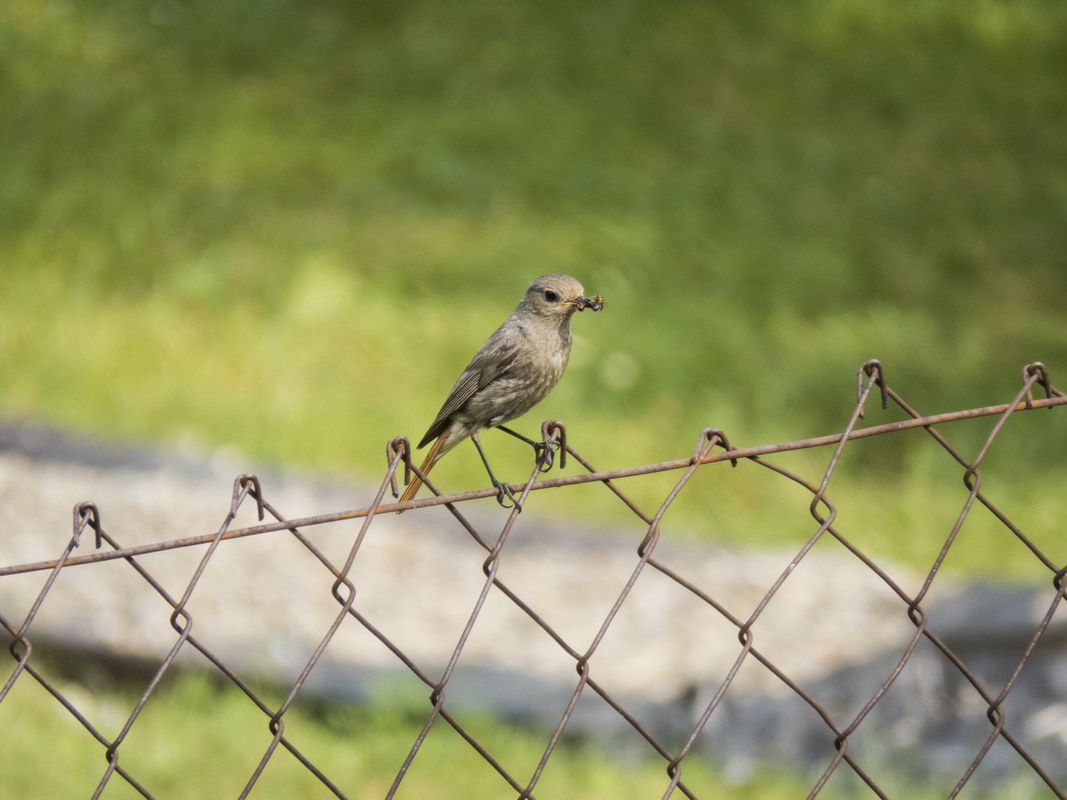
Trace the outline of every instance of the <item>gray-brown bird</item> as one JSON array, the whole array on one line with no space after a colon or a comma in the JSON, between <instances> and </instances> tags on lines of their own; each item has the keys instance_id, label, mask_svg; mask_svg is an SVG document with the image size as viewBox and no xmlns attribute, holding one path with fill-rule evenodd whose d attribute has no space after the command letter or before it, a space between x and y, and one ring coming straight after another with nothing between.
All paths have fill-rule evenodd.
<instances>
[{"instance_id":1,"label":"gray-brown bird","mask_svg":"<svg viewBox=\"0 0 1067 800\"><path fill-rule=\"evenodd\" d=\"M585 296L581 283L565 274L550 274L539 277L531 283L515 311L484 343L461 374L418 447L433 443L420 470L425 474L450 450L468 437L474 442L492 483L498 491L498 502L506 506L506 498L516 503L510 486L495 479L480 443L477 433L484 428L498 428L530 444L538 455L547 445L530 439L507 428L503 424L527 412L554 388L568 363L572 340L570 322L574 312L589 308L598 312L603 306L602 296L592 300ZM399 499L405 501L413 499L423 482L413 476ZM549 449L547 463L552 463Z\"/></svg>"}]
</instances>

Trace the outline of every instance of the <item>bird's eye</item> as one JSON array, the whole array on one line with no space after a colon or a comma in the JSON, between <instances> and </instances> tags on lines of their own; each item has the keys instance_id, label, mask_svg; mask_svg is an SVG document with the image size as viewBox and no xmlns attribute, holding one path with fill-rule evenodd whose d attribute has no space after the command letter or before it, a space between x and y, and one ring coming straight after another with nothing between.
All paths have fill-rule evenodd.
<instances>
[{"instance_id":1,"label":"bird's eye","mask_svg":"<svg viewBox=\"0 0 1067 800\"><path fill-rule=\"evenodd\" d=\"M544 293L545 300L551 303L555 303L560 299L557 293L551 290L546 290Z\"/></svg>"}]
</instances>

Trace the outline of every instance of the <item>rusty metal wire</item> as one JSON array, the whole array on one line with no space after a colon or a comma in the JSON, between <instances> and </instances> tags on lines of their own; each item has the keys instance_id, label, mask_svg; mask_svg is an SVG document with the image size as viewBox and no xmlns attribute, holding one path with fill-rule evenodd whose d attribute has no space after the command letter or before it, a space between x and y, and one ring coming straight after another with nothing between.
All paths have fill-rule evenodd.
<instances>
[{"instance_id":1,"label":"rusty metal wire","mask_svg":"<svg viewBox=\"0 0 1067 800\"><path fill-rule=\"evenodd\" d=\"M650 754L662 760L666 772L662 797L699 795L684 779L698 740L746 664L758 664L819 716L834 751L807 796L816 797L839 770L849 772L879 798L889 797L849 744L907 667L921 641L929 642L984 703L990 731L946 797L957 798L998 741L1013 749L1053 796L1067 800L1067 792L1010 727L1005 703L1067 594L1067 567L1050 557L984 493L981 465L1012 415L1067 404L1067 396L1053 386L1042 363L1027 364L1019 390L1008 403L923 417L889 386L882 363L871 359L857 373L857 400L841 433L750 448L735 448L721 429L702 430L692 455L674 461L601 471L569 444L562 422L544 422L542 437L583 467L585 473L541 479L548 451L544 449L525 484L513 486L519 500L494 536L486 536L459 509L463 503L495 494L492 488L443 495L412 462L409 440L399 436L387 443L387 469L370 505L357 509L289 520L267 500L256 475L240 475L235 479L230 507L216 532L125 548L105 530L97 506L82 502L74 507L72 535L55 560L0 566L0 578L39 571L47 576L25 619L17 623L0 614L14 665L0 692L0 705L18 680L36 680L92 735L102 749L107 763L92 796L99 798L116 775L145 798L154 795L121 761L122 748L143 709L186 647L198 651L262 713L270 736L239 797L249 796L281 744L334 796L346 798L346 790L328 777L286 734L285 717L343 624L357 624L386 647L399 664L427 687L430 709L384 797L395 797L433 726L449 725L491 766L519 800L531 799L585 692L600 697L647 745ZM836 541L894 594L914 631L875 691L851 718L836 716L756 644L756 626L800 563L824 537ZM285 531L319 562L330 576L330 592L337 606L335 615L279 703L271 706L195 634L189 603L207 567L225 541ZM34 662L33 625L61 573L71 567L121 559L172 609L169 619L175 638L115 737L108 739ZM811 493L809 513L817 526L744 619L732 614L723 602L657 557L663 516L698 470L726 461L754 465ZM631 571L591 639L583 643L568 641L498 573L519 509L531 492L599 482L639 520L644 531ZM638 581L649 571L660 573L733 626L741 648L715 692L704 704L680 746L671 748L598 680L592 660ZM400 509L417 509L443 505L457 525L485 552L482 585L443 670L439 674L418 663L361 611L353 568L377 516ZM921 428L961 469L967 495L918 591L911 595L835 526L838 514L828 490L851 441ZM447 689L487 602L494 592L507 599L573 662L578 679L533 771L521 774L493 753L493 743L481 740L465 727L446 699ZM1047 608L1002 685L986 686L972 667L931 628L925 602L960 531L976 504L982 506L1047 569L1051 585ZM202 558L179 598L167 592L140 558L164 550L204 546ZM656 509L649 514L619 488L618 479L674 471L679 475ZM363 520L342 564L335 563L304 533L307 528L355 519ZM968 458L953 448L937 427L980 416L996 418L976 455ZM815 483L766 458L783 452L832 446L827 467ZM871 395L876 393L884 409L892 401L908 418L869 427L858 426ZM386 502L387 491L396 497L398 478L409 479L413 472L421 477L434 496L402 503ZM252 499L261 524L233 529L239 508ZM93 532L97 552L74 556L87 529Z\"/></svg>"}]
</instances>

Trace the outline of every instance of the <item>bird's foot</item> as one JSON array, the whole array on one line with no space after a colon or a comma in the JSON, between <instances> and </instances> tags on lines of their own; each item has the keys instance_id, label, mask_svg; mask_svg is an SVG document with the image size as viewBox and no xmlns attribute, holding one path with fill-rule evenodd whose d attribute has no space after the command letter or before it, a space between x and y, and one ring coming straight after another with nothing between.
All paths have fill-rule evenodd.
<instances>
[{"instance_id":1,"label":"bird's foot","mask_svg":"<svg viewBox=\"0 0 1067 800\"><path fill-rule=\"evenodd\" d=\"M493 480L493 484L498 493L497 497L497 501L500 506L505 509L514 508L521 512L522 507L511 486L503 482Z\"/></svg>"},{"instance_id":2,"label":"bird's foot","mask_svg":"<svg viewBox=\"0 0 1067 800\"><path fill-rule=\"evenodd\" d=\"M546 440L542 442L531 442L533 448L535 453L535 458L539 465L539 471L543 473L548 471L553 467L555 459L555 454L560 445L555 441Z\"/></svg>"}]
</instances>

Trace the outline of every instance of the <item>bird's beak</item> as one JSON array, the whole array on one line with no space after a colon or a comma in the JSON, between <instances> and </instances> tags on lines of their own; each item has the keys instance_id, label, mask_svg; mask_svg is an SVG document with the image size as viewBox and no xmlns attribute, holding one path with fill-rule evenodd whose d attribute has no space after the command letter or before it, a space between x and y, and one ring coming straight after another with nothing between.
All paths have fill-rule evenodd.
<instances>
[{"instance_id":1,"label":"bird's beak","mask_svg":"<svg viewBox=\"0 0 1067 800\"><path fill-rule=\"evenodd\" d=\"M604 306L604 301L602 295L598 295L593 299L583 296L581 296L574 300L565 301L562 305L569 305L576 306L578 311L583 311L586 307L596 312L602 310Z\"/></svg>"}]
</instances>

